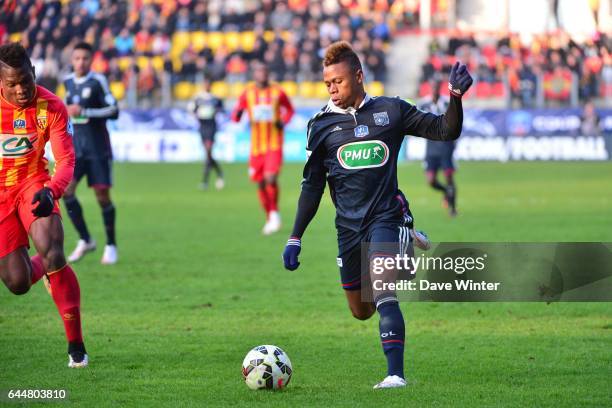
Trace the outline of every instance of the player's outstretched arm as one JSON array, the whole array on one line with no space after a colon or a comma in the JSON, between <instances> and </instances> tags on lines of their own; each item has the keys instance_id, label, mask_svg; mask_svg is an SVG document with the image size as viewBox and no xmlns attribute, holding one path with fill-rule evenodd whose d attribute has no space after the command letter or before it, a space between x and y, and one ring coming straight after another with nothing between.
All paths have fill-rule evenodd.
<instances>
[{"instance_id":1,"label":"player's outstretched arm","mask_svg":"<svg viewBox=\"0 0 612 408\"><path fill-rule=\"evenodd\" d=\"M302 189L298 202L298 206L293 229L291 236L288 240L283 255L284 267L289 270L294 270L298 268L300 264L298 258L301 251L301 239L308 225L316 214L320 203L323 191L317 192L306 189Z\"/></svg>"},{"instance_id":2,"label":"player's outstretched arm","mask_svg":"<svg viewBox=\"0 0 612 408\"><path fill-rule=\"evenodd\" d=\"M468 90L473 83L473 79L467 70L466 66L456 62L452 68L449 77L449 82L448 86L451 95L447 110L443 115L437 115L421 111L406 102L401 101L402 117L405 129L407 134L413 135L433 140L450 141L455 140L461 135L463 116L462 102L461 98Z\"/></svg>"},{"instance_id":3,"label":"player's outstretched arm","mask_svg":"<svg viewBox=\"0 0 612 408\"><path fill-rule=\"evenodd\" d=\"M323 163L323 154L320 148L309 157L304 169L302 185L293 230L283 253L283 259L285 268L289 270L295 270L299 267L298 256L301 251L301 239L307 227L316 214L324 191L326 179L326 170Z\"/></svg>"}]
</instances>

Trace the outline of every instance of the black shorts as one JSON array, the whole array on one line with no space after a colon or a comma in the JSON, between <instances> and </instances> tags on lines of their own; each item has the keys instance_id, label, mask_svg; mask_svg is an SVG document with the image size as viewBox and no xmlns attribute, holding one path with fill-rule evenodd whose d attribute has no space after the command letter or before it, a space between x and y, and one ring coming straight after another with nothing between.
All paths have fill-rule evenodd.
<instances>
[{"instance_id":1,"label":"black shorts","mask_svg":"<svg viewBox=\"0 0 612 408\"><path fill-rule=\"evenodd\" d=\"M73 179L78 182L85 176L87 176L87 182L89 187L96 188L110 188L112 185L112 159L108 158L77 158L74 172Z\"/></svg>"},{"instance_id":2,"label":"black shorts","mask_svg":"<svg viewBox=\"0 0 612 408\"><path fill-rule=\"evenodd\" d=\"M439 169L446 170L455 170L455 167L452 155L452 152L451 154L439 156L440 155L432 156L426 156L425 159L424 166L426 171L438 171Z\"/></svg>"},{"instance_id":3,"label":"black shorts","mask_svg":"<svg viewBox=\"0 0 612 408\"><path fill-rule=\"evenodd\" d=\"M369 267L369 259L375 255L380 255L382 251L387 255L395 256L397 254L402 255L407 252L411 241L410 235L407 227L397 224L386 223L384 224L375 224L369 227L367 231L363 234L361 242L350 249L340 253L337 259L337 263L340 269L341 282L343 289L352 291L361 289L362 281L362 277L366 272L369 276L369 268L362 268L363 263L366 261ZM362 253L362 243L368 243L367 249L367 253ZM378 246L375 244L383 244Z\"/></svg>"},{"instance_id":4,"label":"black shorts","mask_svg":"<svg viewBox=\"0 0 612 408\"><path fill-rule=\"evenodd\" d=\"M208 126L201 126L200 129L200 134L202 142L215 142L216 127Z\"/></svg>"}]
</instances>

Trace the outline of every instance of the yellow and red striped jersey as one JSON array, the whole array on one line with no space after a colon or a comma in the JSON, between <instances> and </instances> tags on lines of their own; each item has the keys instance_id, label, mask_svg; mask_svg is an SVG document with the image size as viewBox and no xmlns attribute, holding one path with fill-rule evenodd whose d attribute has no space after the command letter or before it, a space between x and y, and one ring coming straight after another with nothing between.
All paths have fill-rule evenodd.
<instances>
[{"instance_id":1,"label":"yellow and red striped jersey","mask_svg":"<svg viewBox=\"0 0 612 408\"><path fill-rule=\"evenodd\" d=\"M288 97L279 85L273 83L264 88L260 88L255 85L249 85L241 95L235 108L232 114L232 120L239 121L243 112L247 110L251 126L251 155L256 156L264 154L271 151L277 151L282 149L283 139L283 128L278 124L286 125L291 119L294 113L294 109Z\"/></svg>"},{"instance_id":2,"label":"yellow and red striped jersey","mask_svg":"<svg viewBox=\"0 0 612 408\"><path fill-rule=\"evenodd\" d=\"M36 86L36 94L33 100L25 107L16 106L10 103L0 93L0 190L5 190L18 185L28 179L49 173L47 160L44 156L46 143L50 141L53 154L56 162L54 175L47 185L52 191L55 198L60 198L73 176L75 160L72 138L72 128L65 106L61 100L51 92L40 86Z\"/></svg>"}]
</instances>

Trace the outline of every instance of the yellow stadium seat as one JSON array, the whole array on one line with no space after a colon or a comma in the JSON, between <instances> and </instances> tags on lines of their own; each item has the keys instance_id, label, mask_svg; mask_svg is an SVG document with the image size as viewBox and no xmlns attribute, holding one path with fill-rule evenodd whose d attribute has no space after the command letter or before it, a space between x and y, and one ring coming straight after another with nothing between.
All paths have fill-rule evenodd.
<instances>
[{"instance_id":1,"label":"yellow stadium seat","mask_svg":"<svg viewBox=\"0 0 612 408\"><path fill-rule=\"evenodd\" d=\"M180 31L173 34L171 42L171 52L170 50L171 55L175 56L179 55L190 45L191 37L189 32L184 32Z\"/></svg>"},{"instance_id":2,"label":"yellow stadium seat","mask_svg":"<svg viewBox=\"0 0 612 408\"><path fill-rule=\"evenodd\" d=\"M125 95L125 88L124 84L120 81L114 81L110 83L110 90L114 97L118 100L120 100L124 99Z\"/></svg>"},{"instance_id":3,"label":"yellow stadium seat","mask_svg":"<svg viewBox=\"0 0 612 408\"><path fill-rule=\"evenodd\" d=\"M64 100L65 96L65 89L64 84L60 82L57 87L55 91L56 97L57 95L60 99Z\"/></svg>"},{"instance_id":4,"label":"yellow stadium seat","mask_svg":"<svg viewBox=\"0 0 612 408\"><path fill-rule=\"evenodd\" d=\"M152 63L155 70L159 72L163 71L164 65L164 58L160 56L154 56L152 59Z\"/></svg>"},{"instance_id":5,"label":"yellow stadium seat","mask_svg":"<svg viewBox=\"0 0 612 408\"><path fill-rule=\"evenodd\" d=\"M176 57L172 59L172 67L174 72L177 73L182 69L182 62L180 58L181 57Z\"/></svg>"},{"instance_id":6,"label":"yellow stadium seat","mask_svg":"<svg viewBox=\"0 0 612 408\"><path fill-rule=\"evenodd\" d=\"M264 40L268 43L274 40L275 36L275 33L272 31L265 31L263 36Z\"/></svg>"},{"instance_id":7,"label":"yellow stadium seat","mask_svg":"<svg viewBox=\"0 0 612 408\"><path fill-rule=\"evenodd\" d=\"M230 92L230 88L226 82L222 81L216 81L212 83L211 88L211 93L212 93L216 96L223 99L228 97Z\"/></svg>"},{"instance_id":8,"label":"yellow stadium seat","mask_svg":"<svg viewBox=\"0 0 612 408\"><path fill-rule=\"evenodd\" d=\"M148 66L149 62L149 58L143 56L139 56L138 58L137 56L136 62L138 67L141 71L145 69Z\"/></svg>"},{"instance_id":9,"label":"yellow stadium seat","mask_svg":"<svg viewBox=\"0 0 612 408\"><path fill-rule=\"evenodd\" d=\"M125 71L129 69L132 63L132 57L126 56L122 57L121 56L118 60L118 65L121 71Z\"/></svg>"},{"instance_id":10,"label":"yellow stadium seat","mask_svg":"<svg viewBox=\"0 0 612 408\"><path fill-rule=\"evenodd\" d=\"M369 95L374 96L380 96L384 95L384 84L378 81L374 81L366 85L366 90Z\"/></svg>"},{"instance_id":11,"label":"yellow stadium seat","mask_svg":"<svg viewBox=\"0 0 612 408\"><path fill-rule=\"evenodd\" d=\"M240 46L241 44L243 50L249 52L253 50L256 39L255 33L252 31L247 31L240 34Z\"/></svg>"},{"instance_id":12,"label":"yellow stadium seat","mask_svg":"<svg viewBox=\"0 0 612 408\"><path fill-rule=\"evenodd\" d=\"M224 40L225 40L225 44L230 52L235 50L241 46L241 38L240 33L236 32L226 32Z\"/></svg>"},{"instance_id":13,"label":"yellow stadium seat","mask_svg":"<svg viewBox=\"0 0 612 408\"><path fill-rule=\"evenodd\" d=\"M298 93L298 86L296 82L292 81L284 81L280 84L285 93L290 97L295 97Z\"/></svg>"},{"instance_id":14,"label":"yellow stadium seat","mask_svg":"<svg viewBox=\"0 0 612 408\"><path fill-rule=\"evenodd\" d=\"M19 32L15 33L13 33L9 35L9 42L20 42L21 40L22 34Z\"/></svg>"},{"instance_id":15,"label":"yellow stadium seat","mask_svg":"<svg viewBox=\"0 0 612 408\"><path fill-rule=\"evenodd\" d=\"M210 49L214 52L220 47L225 44L224 43L224 36L222 32L212 32L208 33L208 45Z\"/></svg>"},{"instance_id":16,"label":"yellow stadium seat","mask_svg":"<svg viewBox=\"0 0 612 408\"><path fill-rule=\"evenodd\" d=\"M230 85L230 89L229 93L230 97L234 98L238 98L243 92L246 86L245 83L241 82L237 82Z\"/></svg>"},{"instance_id":17,"label":"yellow stadium seat","mask_svg":"<svg viewBox=\"0 0 612 408\"><path fill-rule=\"evenodd\" d=\"M191 32L191 44L194 50L194 51L198 52L202 50L206 47L207 43L207 35L205 32L201 31Z\"/></svg>"},{"instance_id":18,"label":"yellow stadium seat","mask_svg":"<svg viewBox=\"0 0 612 408\"><path fill-rule=\"evenodd\" d=\"M187 100L192 98L195 92L195 87L193 83L185 81L183 81L176 84L174 88L174 95L176 99L183 100Z\"/></svg>"},{"instance_id":19,"label":"yellow stadium seat","mask_svg":"<svg viewBox=\"0 0 612 408\"><path fill-rule=\"evenodd\" d=\"M315 98L322 99L327 99L329 98L329 94L325 85L323 82L317 82L315 86Z\"/></svg>"},{"instance_id":20,"label":"yellow stadium seat","mask_svg":"<svg viewBox=\"0 0 612 408\"><path fill-rule=\"evenodd\" d=\"M315 96L315 84L312 82L303 82L299 84L299 95L303 98L314 98Z\"/></svg>"}]
</instances>

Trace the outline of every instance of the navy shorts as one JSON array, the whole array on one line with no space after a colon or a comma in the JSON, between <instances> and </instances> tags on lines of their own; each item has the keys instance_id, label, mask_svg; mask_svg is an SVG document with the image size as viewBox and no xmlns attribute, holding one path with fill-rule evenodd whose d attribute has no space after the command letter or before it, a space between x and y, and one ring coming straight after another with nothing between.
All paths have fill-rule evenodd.
<instances>
[{"instance_id":1,"label":"navy shorts","mask_svg":"<svg viewBox=\"0 0 612 408\"><path fill-rule=\"evenodd\" d=\"M411 240L408 228L399 224L376 224L369 227L367 231L363 235L361 242L350 249L340 253L337 259L337 263L340 269L341 282L343 289L352 291L361 289L362 283L362 277L365 273L369 278L369 259L374 255L378 255L382 254L395 256L397 254L402 255L407 252ZM362 253L362 243L369 243L367 250L368 253ZM364 262L368 265L362 271L362 266ZM378 246L375 244L383 244Z\"/></svg>"},{"instance_id":2,"label":"navy shorts","mask_svg":"<svg viewBox=\"0 0 612 408\"><path fill-rule=\"evenodd\" d=\"M73 179L78 182L85 176L87 176L87 182L89 187L96 188L108 188L112 186L112 159L108 158L77 158L74 172Z\"/></svg>"},{"instance_id":3,"label":"navy shorts","mask_svg":"<svg viewBox=\"0 0 612 408\"><path fill-rule=\"evenodd\" d=\"M425 159L424 166L426 171L437 171L441 169L444 170L455 170L454 162L452 157L452 153L448 155L438 156L440 155L434 156L426 156Z\"/></svg>"}]
</instances>

